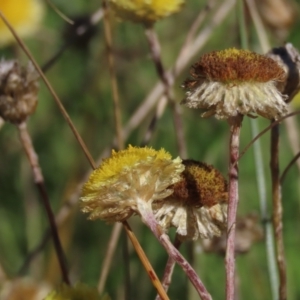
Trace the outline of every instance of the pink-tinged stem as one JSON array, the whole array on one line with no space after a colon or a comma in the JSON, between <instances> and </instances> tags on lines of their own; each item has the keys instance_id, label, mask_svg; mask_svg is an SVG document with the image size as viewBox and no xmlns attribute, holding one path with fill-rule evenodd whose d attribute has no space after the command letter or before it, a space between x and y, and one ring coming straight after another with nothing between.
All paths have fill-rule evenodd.
<instances>
[{"instance_id":1,"label":"pink-tinged stem","mask_svg":"<svg viewBox=\"0 0 300 300\"><path fill-rule=\"evenodd\" d=\"M239 155L239 149L240 131L243 117L239 115L231 118L228 121L230 125L230 136L229 153L230 157L229 162L229 195L227 229L227 241L225 262L226 272L226 300L234 300L235 290L235 237L236 217L239 198L238 193L238 166L237 162Z\"/></svg>"},{"instance_id":2,"label":"pink-tinged stem","mask_svg":"<svg viewBox=\"0 0 300 300\"><path fill-rule=\"evenodd\" d=\"M141 215L143 221L150 229L158 240L166 250L168 254L175 262L179 264L188 277L191 282L194 286L202 300L212 300L211 296L197 274L190 264L186 260L181 254L174 246L170 240L168 234L164 233L161 227L157 222L151 208L151 205L146 202L140 199L138 202L139 211Z\"/></svg>"},{"instance_id":3,"label":"pink-tinged stem","mask_svg":"<svg viewBox=\"0 0 300 300\"><path fill-rule=\"evenodd\" d=\"M171 283L174 269L176 263L172 257L169 257L167 263L165 267L164 274L161 282L164 289L167 292ZM180 240L179 240L177 235L176 235L174 243L174 247L178 250L181 244ZM155 299L156 300L161 300L161 299L160 295L157 295Z\"/></svg>"}]
</instances>

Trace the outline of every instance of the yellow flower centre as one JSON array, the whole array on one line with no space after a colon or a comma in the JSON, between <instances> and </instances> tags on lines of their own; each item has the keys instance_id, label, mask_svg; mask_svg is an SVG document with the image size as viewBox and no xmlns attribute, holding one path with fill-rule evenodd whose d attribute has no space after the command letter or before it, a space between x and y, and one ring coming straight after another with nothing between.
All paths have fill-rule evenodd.
<instances>
[{"instance_id":1,"label":"yellow flower centre","mask_svg":"<svg viewBox=\"0 0 300 300\"><path fill-rule=\"evenodd\" d=\"M105 182L120 174L123 170L129 169L138 163L152 159L153 161L164 160L171 160L171 155L163 149L157 151L151 148L147 147L141 148L129 146L126 150L119 151L117 152L113 150L110 158L104 160L100 167L92 173L89 181L92 185L96 183L100 184Z\"/></svg>"}]
</instances>

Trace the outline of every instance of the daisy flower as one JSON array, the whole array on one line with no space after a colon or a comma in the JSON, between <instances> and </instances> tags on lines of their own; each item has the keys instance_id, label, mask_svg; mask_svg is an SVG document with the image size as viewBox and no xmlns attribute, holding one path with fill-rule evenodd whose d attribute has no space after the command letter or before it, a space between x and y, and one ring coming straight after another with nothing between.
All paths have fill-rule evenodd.
<instances>
[{"instance_id":1,"label":"daisy flower","mask_svg":"<svg viewBox=\"0 0 300 300\"><path fill-rule=\"evenodd\" d=\"M185 168L180 157L172 160L171 155L162 149L158 151L148 147L140 148L130 146L126 149L118 152L112 151L111 157L103 161L99 168L93 171L88 180L83 187L81 201L81 208L83 212L90 213L89 218L93 220L98 218L109 222L124 221L132 215L136 214L140 215L142 220L150 229L154 235L166 250L170 257L180 265L189 278L203 300L211 300L211 297L195 271L171 242L164 230L158 223L154 215L152 205L154 201L161 201L171 195L173 192L172 186L181 180L181 174Z\"/></svg>"},{"instance_id":2,"label":"daisy flower","mask_svg":"<svg viewBox=\"0 0 300 300\"><path fill-rule=\"evenodd\" d=\"M83 187L81 201L81 207L83 212L90 213L89 218L93 220L98 218L110 222L121 221L125 220L134 214L141 214L144 206L150 208L153 201L168 197L174 191L168 187L180 180L180 174L184 168L179 157L173 160L170 154L163 149L157 151L149 147L141 148L129 146L127 149L118 152L112 151L111 157L104 160L100 167L93 171L88 180Z\"/></svg>"},{"instance_id":3,"label":"daisy flower","mask_svg":"<svg viewBox=\"0 0 300 300\"><path fill-rule=\"evenodd\" d=\"M227 183L223 176L213 167L204 163L199 162L192 160L184 160L185 169L181 175L181 181L175 183L172 187L175 192L162 202L156 202L154 206L155 208L155 216L158 220L160 225L164 228L168 228L172 226L176 227L176 231L178 235L179 240L195 240L199 237L204 238L211 238L214 236L220 236L222 231L226 227L227 215L227 204L228 198L227 187Z\"/></svg>"},{"instance_id":4,"label":"daisy flower","mask_svg":"<svg viewBox=\"0 0 300 300\"><path fill-rule=\"evenodd\" d=\"M158 20L167 17L172 14L178 12L181 8L185 0L163 0L165 1L157 0L109 0L109 3L112 9L115 13L118 18L125 20L129 20L134 22L141 23L147 25L152 24Z\"/></svg>"},{"instance_id":5,"label":"daisy flower","mask_svg":"<svg viewBox=\"0 0 300 300\"><path fill-rule=\"evenodd\" d=\"M286 74L276 61L266 56L257 54L247 50L240 50L232 48L220 51L216 51L202 55L199 60L193 65L190 73L192 78L185 81L183 87L187 89L186 96L182 103L191 108L198 108L206 110L203 116L215 115L219 119L226 119L240 115L246 115L257 114L269 119L278 119L288 112L287 105L285 102L286 97L277 89L276 84L285 80Z\"/></svg>"},{"instance_id":6,"label":"daisy flower","mask_svg":"<svg viewBox=\"0 0 300 300\"><path fill-rule=\"evenodd\" d=\"M38 28L42 20L44 14L44 8L43 1L39 0L0 0L0 9L16 31L20 37L26 37L34 34ZM0 20L0 46L5 45L14 42L15 40L13 36L6 26L2 20Z\"/></svg>"},{"instance_id":7,"label":"daisy flower","mask_svg":"<svg viewBox=\"0 0 300 300\"><path fill-rule=\"evenodd\" d=\"M87 286L87 285L81 283L77 283L74 287L64 284L57 290L56 291L52 291L44 300L70 300L74 299L83 300L108 300L110 299L107 295L101 298L98 293L96 288L92 288Z\"/></svg>"}]
</instances>

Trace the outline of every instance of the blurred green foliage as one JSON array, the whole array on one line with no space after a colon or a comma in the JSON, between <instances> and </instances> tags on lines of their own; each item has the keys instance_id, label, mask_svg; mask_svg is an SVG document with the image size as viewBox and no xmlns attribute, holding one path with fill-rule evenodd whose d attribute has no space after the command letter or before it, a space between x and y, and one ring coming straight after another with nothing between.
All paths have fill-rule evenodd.
<instances>
[{"instance_id":1,"label":"blurred green foliage","mask_svg":"<svg viewBox=\"0 0 300 300\"><path fill-rule=\"evenodd\" d=\"M97 26L97 32L83 48L69 47L46 74L95 159L101 158L104 150L112 148L115 132L113 106L108 63L102 23ZM48 227L48 223L32 178L31 170L19 140L17 130L12 124L5 124L0 132L0 263L10 277L15 277L30 250L34 248ZM91 169L71 131L42 81L39 104L35 114L28 121L29 130L41 165L52 206L55 213L72 194L84 175ZM121 105L122 121L124 126L155 84L159 80L152 62L143 28L136 24L118 22L112 19L113 42ZM112 227L100 221L89 222L76 205L61 232L72 281L81 281L91 285L97 285ZM228 160L227 144L229 127L225 121L200 118L200 112L182 107L184 130L189 158L204 161L217 167L226 175ZM299 258L300 238L298 231L300 225L299 194L299 171L293 166L283 186L284 230L288 275L288 299L300 299L300 262ZM254 245L248 253L237 258L238 285L241 300L271 299L265 246L262 242ZM205 5L205 1L189 0L181 12L155 25L161 44L163 61L166 68L173 66L183 42L193 22ZM36 36L25 41L39 64L44 65L64 43L63 31L68 24L48 6L42 28ZM194 261L196 268L214 299L224 299L225 277L223 257L216 254L207 254L200 251L200 241L194 244ZM253 211L259 214L259 205L253 153L251 148L240 162L240 199L239 214L243 215ZM240 40L237 13L235 8L214 31L198 54L208 51L240 46ZM54 285L60 283L61 277L50 241L26 271L26 275L47 281ZM155 291L134 250L129 245L129 255L131 299L154 299ZM162 276L167 254L136 216L129 221L158 274ZM114 299L124 299L124 288L125 264L123 258L123 236L118 245L109 274L105 290ZM174 155L178 155L171 111L168 107L158 124L150 145L156 148L164 147ZM88 1L80 0L69 1L53 0L59 9L72 19L77 15L91 14L100 7L101 1L92 0ZM169 294L171 299L197 299L182 271L176 267ZM292 42L296 48L300 49L299 30L300 21L295 21L284 38L276 36L273 30L266 28L273 47L281 45L283 40ZM139 145L142 141L154 111L150 110L144 121L127 137L126 144ZM285 167L293 156L286 134L286 127L281 125L281 168ZM268 203L271 209L269 165L269 133L261 138L264 161L264 170L267 175ZM246 10L250 49L261 52L258 39L249 14ZM175 95L178 102L185 96L179 85L188 75L188 70L195 57L176 80L174 86ZM16 53L23 62L28 60L16 45L1 50L1 57L15 58ZM249 120L245 119L242 130L241 144L242 149L252 138ZM182 253L190 258L191 245L183 245ZM258 117L257 122L261 130L270 123ZM208 21L215 9L207 11ZM217 6L223 1L215 1ZM205 21L200 30L206 26Z\"/></svg>"}]
</instances>

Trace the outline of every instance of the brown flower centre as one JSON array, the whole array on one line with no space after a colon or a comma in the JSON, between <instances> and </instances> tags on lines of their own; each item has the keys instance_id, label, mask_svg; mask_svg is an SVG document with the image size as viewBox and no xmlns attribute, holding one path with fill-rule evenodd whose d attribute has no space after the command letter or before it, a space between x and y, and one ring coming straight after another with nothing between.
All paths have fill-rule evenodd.
<instances>
[{"instance_id":1,"label":"brown flower centre","mask_svg":"<svg viewBox=\"0 0 300 300\"><path fill-rule=\"evenodd\" d=\"M227 202L228 198L227 189L227 183L221 173L213 167L204 163L191 160L184 160L183 163L185 165L185 169L181 175L182 179L181 181L173 185L174 193L169 197L174 198L179 201L185 202L185 205L189 205L195 207L201 207L203 206L210 207L220 202Z\"/></svg>"},{"instance_id":2,"label":"brown flower centre","mask_svg":"<svg viewBox=\"0 0 300 300\"><path fill-rule=\"evenodd\" d=\"M280 81L284 80L285 76L284 70L271 58L246 50L240 50L233 48L209 53L202 55L200 60L192 66L191 75L196 79L207 79L211 81L217 81L230 84L237 84L245 82L266 82L274 80L276 81ZM190 88L193 86L187 86Z\"/></svg>"}]
</instances>

